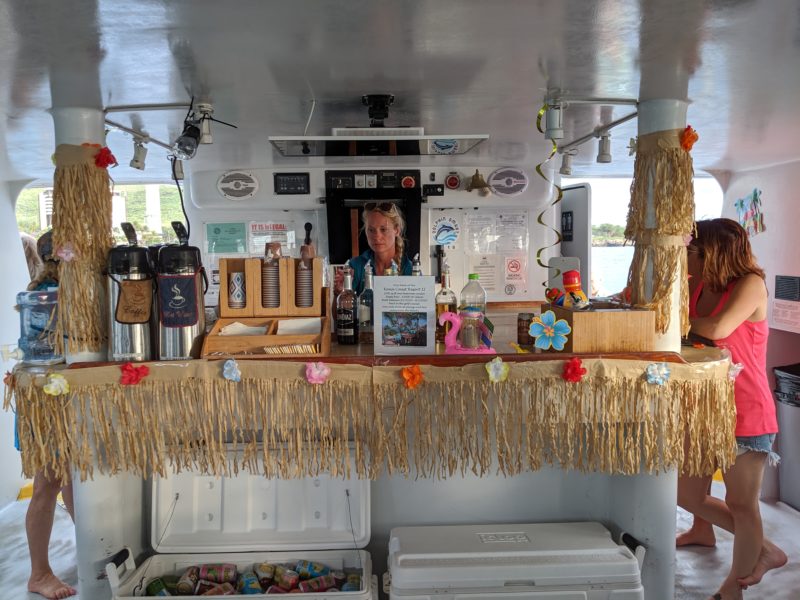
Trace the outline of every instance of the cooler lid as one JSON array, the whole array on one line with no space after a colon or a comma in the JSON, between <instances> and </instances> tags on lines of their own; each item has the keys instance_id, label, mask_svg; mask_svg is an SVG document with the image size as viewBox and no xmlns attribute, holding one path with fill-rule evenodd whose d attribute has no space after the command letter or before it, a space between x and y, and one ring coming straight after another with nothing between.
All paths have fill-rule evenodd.
<instances>
[{"instance_id":1,"label":"cooler lid","mask_svg":"<svg viewBox=\"0 0 800 600\"><path fill-rule=\"evenodd\" d=\"M326 474L300 479L271 479L241 471L234 477L220 477L184 472L163 478L154 476L152 480L151 540L155 552L166 553L347 549L364 548L370 540L370 480L354 478L333 478Z\"/></svg>"},{"instance_id":2,"label":"cooler lid","mask_svg":"<svg viewBox=\"0 0 800 600\"><path fill-rule=\"evenodd\" d=\"M390 534L388 561L392 585L399 593L426 590L456 590L486 588L518 591L547 586L577 586L591 584L640 584L640 574L637 561L629 549L613 542L610 533L602 524L594 522L510 524L409 527L394 528Z\"/></svg>"}]
</instances>

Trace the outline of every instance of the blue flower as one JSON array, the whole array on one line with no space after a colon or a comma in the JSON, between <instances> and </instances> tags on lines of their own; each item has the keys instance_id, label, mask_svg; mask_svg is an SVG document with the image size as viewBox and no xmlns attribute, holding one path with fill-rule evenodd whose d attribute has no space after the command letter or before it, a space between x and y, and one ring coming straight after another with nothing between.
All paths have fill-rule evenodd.
<instances>
[{"instance_id":1,"label":"blue flower","mask_svg":"<svg viewBox=\"0 0 800 600\"><path fill-rule=\"evenodd\" d=\"M562 319L556 320L555 312L548 310L539 317L534 318L529 328L529 332L530 336L535 338L534 347L546 350L552 346L555 350L559 351L563 350L568 336L571 332L571 328L567 321Z\"/></svg>"},{"instance_id":2,"label":"blue flower","mask_svg":"<svg viewBox=\"0 0 800 600\"><path fill-rule=\"evenodd\" d=\"M659 363L653 363L647 366L646 371L646 376L648 384L664 385L669 380L671 371L668 364L664 362Z\"/></svg>"},{"instance_id":3,"label":"blue flower","mask_svg":"<svg viewBox=\"0 0 800 600\"><path fill-rule=\"evenodd\" d=\"M224 378L230 381L237 382L237 383L241 381L241 373L239 369L238 364L234 359L229 359L224 363L223 370L223 374Z\"/></svg>"}]
</instances>

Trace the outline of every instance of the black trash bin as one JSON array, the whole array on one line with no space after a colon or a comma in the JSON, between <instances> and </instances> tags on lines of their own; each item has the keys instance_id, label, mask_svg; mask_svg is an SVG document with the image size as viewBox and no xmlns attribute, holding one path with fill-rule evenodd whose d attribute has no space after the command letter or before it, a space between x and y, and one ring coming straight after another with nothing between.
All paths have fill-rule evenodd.
<instances>
[{"instance_id":1,"label":"black trash bin","mask_svg":"<svg viewBox=\"0 0 800 600\"><path fill-rule=\"evenodd\" d=\"M800 430L800 363L773 368L776 380L775 396L778 401L777 410L779 425L782 433L780 437L780 452L782 460L779 466L780 496L781 501L800 511L800 435L796 435Z\"/></svg>"}]
</instances>

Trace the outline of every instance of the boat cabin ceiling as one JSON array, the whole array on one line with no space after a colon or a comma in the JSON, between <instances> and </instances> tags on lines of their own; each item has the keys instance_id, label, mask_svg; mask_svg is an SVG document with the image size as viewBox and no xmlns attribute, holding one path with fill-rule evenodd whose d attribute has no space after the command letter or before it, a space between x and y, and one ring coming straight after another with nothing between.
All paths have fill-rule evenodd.
<instances>
[{"instance_id":1,"label":"boat cabin ceiling","mask_svg":"<svg viewBox=\"0 0 800 600\"><path fill-rule=\"evenodd\" d=\"M548 156L553 145L536 129L537 114L547 97L564 98L562 146L634 111L636 99L688 99L688 121L701 135L693 151L696 172L740 171L799 160L800 121L800 0L681 0L435 1L304 0L280 1L146 0L0 0L0 140L0 166L6 180L51 181L55 136L49 108L77 106L107 109L110 120L170 145L181 132L190 100L212 104L215 118L237 125L236 129L213 123L213 145L204 146L186 167L189 172L230 168L308 167L399 162L410 166L444 161L443 165L511 164L532 167ZM446 157L284 157L268 142L268 136L329 135L332 128L370 125L364 94L393 94L385 125L423 127L426 135L489 134L489 138L465 155ZM595 141L581 145L572 165L574 176L631 176L634 164L627 147L638 130L635 118L611 130L612 163L597 164ZM112 175L117 182L169 180L168 150L152 144L144 172L128 167L134 149L130 134L112 128L106 141L120 162Z\"/></svg>"}]
</instances>

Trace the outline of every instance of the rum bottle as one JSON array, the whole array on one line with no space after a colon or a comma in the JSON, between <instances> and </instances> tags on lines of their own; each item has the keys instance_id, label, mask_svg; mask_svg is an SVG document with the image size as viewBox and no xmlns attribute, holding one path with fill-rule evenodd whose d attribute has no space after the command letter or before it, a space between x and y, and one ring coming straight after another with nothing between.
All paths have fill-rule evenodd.
<instances>
[{"instance_id":1,"label":"rum bottle","mask_svg":"<svg viewBox=\"0 0 800 600\"><path fill-rule=\"evenodd\" d=\"M343 270L344 279L343 284L343 289L336 299L336 327L337 343L344 345L353 345L358 343L358 300L357 296L352 288L352 270L348 263Z\"/></svg>"},{"instance_id":2,"label":"rum bottle","mask_svg":"<svg viewBox=\"0 0 800 600\"><path fill-rule=\"evenodd\" d=\"M373 344L373 292L372 288L373 280L372 265L368 262L365 268L365 276L364 289L358 298L358 334L360 343L369 344Z\"/></svg>"}]
</instances>

